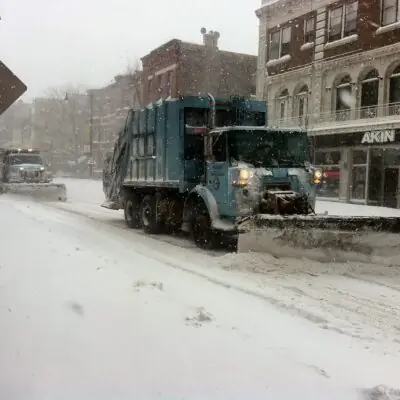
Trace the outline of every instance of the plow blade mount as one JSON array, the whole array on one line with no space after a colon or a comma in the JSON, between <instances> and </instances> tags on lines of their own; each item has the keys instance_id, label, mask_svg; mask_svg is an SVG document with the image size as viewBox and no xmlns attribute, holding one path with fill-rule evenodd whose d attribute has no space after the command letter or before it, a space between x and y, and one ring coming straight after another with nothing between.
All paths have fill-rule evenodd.
<instances>
[{"instance_id":1,"label":"plow blade mount","mask_svg":"<svg viewBox=\"0 0 400 400\"><path fill-rule=\"evenodd\" d=\"M238 243L238 252L251 252L268 253L276 257L284 257L307 258L324 262L337 262L352 261L369 262L400 265L400 218L393 217L357 217L317 215L299 216L260 215L249 219L240 225Z\"/></svg>"},{"instance_id":2,"label":"plow blade mount","mask_svg":"<svg viewBox=\"0 0 400 400\"><path fill-rule=\"evenodd\" d=\"M67 192L65 184L61 183L15 183L17 184L10 183L6 183L1 186L3 193L9 193L21 195L27 195L36 199L40 199L46 201L67 201Z\"/></svg>"}]
</instances>

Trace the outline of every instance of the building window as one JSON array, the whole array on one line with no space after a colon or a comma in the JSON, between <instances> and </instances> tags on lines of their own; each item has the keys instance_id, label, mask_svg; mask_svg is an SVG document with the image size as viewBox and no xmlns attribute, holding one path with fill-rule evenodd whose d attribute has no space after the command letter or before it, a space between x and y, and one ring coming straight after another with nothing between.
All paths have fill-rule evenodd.
<instances>
[{"instance_id":1,"label":"building window","mask_svg":"<svg viewBox=\"0 0 400 400\"><path fill-rule=\"evenodd\" d=\"M289 93L287 89L285 89L278 95L277 100L277 110L278 120L282 122L286 119L288 109Z\"/></svg>"},{"instance_id":2,"label":"building window","mask_svg":"<svg viewBox=\"0 0 400 400\"><path fill-rule=\"evenodd\" d=\"M348 4L343 5L330 10L329 19L329 32L328 41L330 42L335 41L354 34L357 33L357 23L358 1L353 1Z\"/></svg>"},{"instance_id":3,"label":"building window","mask_svg":"<svg viewBox=\"0 0 400 400\"><path fill-rule=\"evenodd\" d=\"M170 97L172 96L172 71L168 71L167 74L167 96Z\"/></svg>"},{"instance_id":4,"label":"building window","mask_svg":"<svg viewBox=\"0 0 400 400\"><path fill-rule=\"evenodd\" d=\"M270 33L269 50L269 60L278 59L289 54L290 50L291 27L286 27L274 32Z\"/></svg>"},{"instance_id":5,"label":"building window","mask_svg":"<svg viewBox=\"0 0 400 400\"><path fill-rule=\"evenodd\" d=\"M336 120L340 121L344 121L349 119L350 115L350 109L353 102L352 94L351 79L349 75L347 75L339 81L336 85Z\"/></svg>"},{"instance_id":6,"label":"building window","mask_svg":"<svg viewBox=\"0 0 400 400\"><path fill-rule=\"evenodd\" d=\"M361 118L375 118L377 115L378 95L379 85L379 75L377 70L374 69L369 72L361 82Z\"/></svg>"},{"instance_id":7,"label":"building window","mask_svg":"<svg viewBox=\"0 0 400 400\"><path fill-rule=\"evenodd\" d=\"M157 90L160 96L162 97L163 93L162 80L162 74L161 74L157 76Z\"/></svg>"},{"instance_id":8,"label":"building window","mask_svg":"<svg viewBox=\"0 0 400 400\"><path fill-rule=\"evenodd\" d=\"M395 68L389 79L389 115L400 115L400 64L399 66Z\"/></svg>"},{"instance_id":9,"label":"building window","mask_svg":"<svg viewBox=\"0 0 400 400\"><path fill-rule=\"evenodd\" d=\"M305 20L304 29L304 42L307 43L313 43L315 39L315 18L313 17L311 17Z\"/></svg>"},{"instance_id":10,"label":"building window","mask_svg":"<svg viewBox=\"0 0 400 400\"><path fill-rule=\"evenodd\" d=\"M398 16L399 10L398 4L398 0L382 0L381 21L381 25L383 26L388 25L394 23L399 20Z\"/></svg>"},{"instance_id":11,"label":"building window","mask_svg":"<svg viewBox=\"0 0 400 400\"><path fill-rule=\"evenodd\" d=\"M301 127L305 124L308 112L308 87L309 86L305 85L300 88L300 89L296 96L297 104L297 112L298 122Z\"/></svg>"},{"instance_id":12,"label":"building window","mask_svg":"<svg viewBox=\"0 0 400 400\"><path fill-rule=\"evenodd\" d=\"M152 79L148 79L147 88L147 92L148 100L151 101L152 101Z\"/></svg>"}]
</instances>

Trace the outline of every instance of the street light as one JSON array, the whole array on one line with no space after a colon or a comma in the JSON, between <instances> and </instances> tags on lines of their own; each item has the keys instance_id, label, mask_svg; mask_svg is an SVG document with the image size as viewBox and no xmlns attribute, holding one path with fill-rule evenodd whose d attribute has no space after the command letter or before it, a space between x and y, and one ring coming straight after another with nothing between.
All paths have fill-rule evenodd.
<instances>
[{"instance_id":1,"label":"street light","mask_svg":"<svg viewBox=\"0 0 400 400\"><path fill-rule=\"evenodd\" d=\"M72 125L74 144L75 159L76 165L78 162L78 152L79 154L78 147L77 133L76 126L76 119L75 121L76 115L76 106L75 99L76 98L72 97L72 103L71 101L72 109ZM69 104L69 96L67 92L66 91L64 101Z\"/></svg>"}]
</instances>

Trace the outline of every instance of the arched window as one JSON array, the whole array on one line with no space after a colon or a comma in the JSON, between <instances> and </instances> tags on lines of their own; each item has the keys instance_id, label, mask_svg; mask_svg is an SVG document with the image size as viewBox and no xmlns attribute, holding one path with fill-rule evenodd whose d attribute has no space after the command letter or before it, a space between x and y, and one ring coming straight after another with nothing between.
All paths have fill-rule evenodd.
<instances>
[{"instance_id":1,"label":"arched window","mask_svg":"<svg viewBox=\"0 0 400 400\"><path fill-rule=\"evenodd\" d=\"M393 72L389 78L389 115L400 115L400 65L395 68Z\"/></svg>"},{"instance_id":2,"label":"arched window","mask_svg":"<svg viewBox=\"0 0 400 400\"><path fill-rule=\"evenodd\" d=\"M353 102L352 95L351 78L348 74L344 77L336 82L336 93L335 91L336 97L336 120L343 121L349 119L350 115L350 109Z\"/></svg>"},{"instance_id":3,"label":"arched window","mask_svg":"<svg viewBox=\"0 0 400 400\"><path fill-rule=\"evenodd\" d=\"M373 68L369 73L365 75L361 82L361 118L375 118L377 115L378 95L379 91L379 74L377 70Z\"/></svg>"},{"instance_id":4,"label":"arched window","mask_svg":"<svg viewBox=\"0 0 400 400\"><path fill-rule=\"evenodd\" d=\"M276 118L280 121L284 121L286 119L288 111L288 107L289 95L288 89L283 89L280 93L277 98L277 114L278 118Z\"/></svg>"},{"instance_id":5,"label":"arched window","mask_svg":"<svg viewBox=\"0 0 400 400\"><path fill-rule=\"evenodd\" d=\"M308 111L308 98L309 92L308 87L307 85L303 85L296 94L297 115L299 119L301 125L304 121L307 115Z\"/></svg>"}]
</instances>

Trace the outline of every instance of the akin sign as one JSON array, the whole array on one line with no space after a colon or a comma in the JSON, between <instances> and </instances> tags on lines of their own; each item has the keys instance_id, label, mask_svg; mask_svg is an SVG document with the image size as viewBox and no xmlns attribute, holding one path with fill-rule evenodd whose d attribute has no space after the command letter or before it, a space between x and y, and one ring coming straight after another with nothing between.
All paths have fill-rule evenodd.
<instances>
[{"instance_id":1,"label":"akin sign","mask_svg":"<svg viewBox=\"0 0 400 400\"><path fill-rule=\"evenodd\" d=\"M395 142L396 139L395 130L379 130L375 131L369 131L365 132L362 138L361 143L364 144L381 144Z\"/></svg>"}]
</instances>

